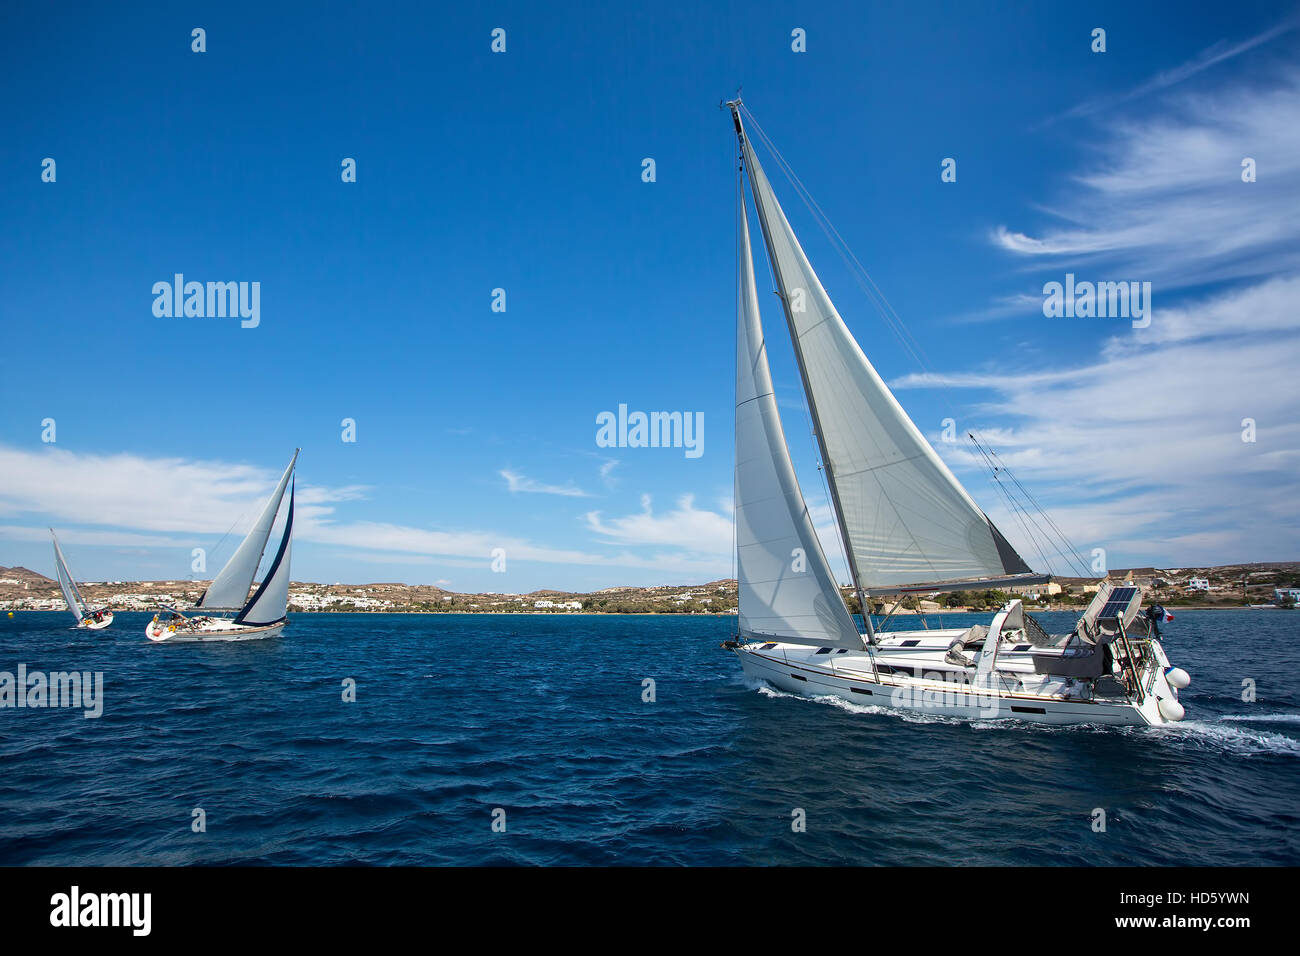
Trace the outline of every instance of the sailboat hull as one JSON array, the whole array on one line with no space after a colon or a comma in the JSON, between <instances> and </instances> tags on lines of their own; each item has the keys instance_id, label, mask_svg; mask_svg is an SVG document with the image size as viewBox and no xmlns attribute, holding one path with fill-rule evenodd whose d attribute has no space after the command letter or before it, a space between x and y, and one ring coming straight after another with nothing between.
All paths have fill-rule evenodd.
<instances>
[{"instance_id":1,"label":"sailboat hull","mask_svg":"<svg viewBox=\"0 0 1300 956\"><path fill-rule=\"evenodd\" d=\"M262 626L247 626L223 619L217 619L192 626L183 625L179 627L157 620L151 621L144 631L151 641L159 643L183 643L228 642L260 640L278 637L286 625L284 621Z\"/></svg>"},{"instance_id":2,"label":"sailboat hull","mask_svg":"<svg viewBox=\"0 0 1300 956\"><path fill-rule=\"evenodd\" d=\"M902 677L882 678L873 669L871 656L867 651L818 656L817 649L797 644L741 644L735 651L747 676L783 691L807 697L831 696L865 707L966 720L1016 720L1055 725L1165 725L1171 723L1160 711L1160 698L1176 700L1176 692L1166 685L1163 674L1154 675L1158 680L1141 703L1120 699L1084 699L1000 690L984 690L950 682Z\"/></svg>"},{"instance_id":3,"label":"sailboat hull","mask_svg":"<svg viewBox=\"0 0 1300 956\"><path fill-rule=\"evenodd\" d=\"M101 619L97 621L91 618L86 618L75 625L75 629L100 630L109 627L113 622L114 618L112 612L107 612Z\"/></svg>"}]
</instances>

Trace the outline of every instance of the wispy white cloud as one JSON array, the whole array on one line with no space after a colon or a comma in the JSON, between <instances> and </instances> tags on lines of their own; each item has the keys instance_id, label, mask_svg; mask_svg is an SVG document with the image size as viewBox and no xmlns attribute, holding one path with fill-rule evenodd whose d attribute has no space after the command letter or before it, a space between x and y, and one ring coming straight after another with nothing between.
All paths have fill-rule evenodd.
<instances>
[{"instance_id":1,"label":"wispy white cloud","mask_svg":"<svg viewBox=\"0 0 1300 956\"><path fill-rule=\"evenodd\" d=\"M1295 308L1300 292L1300 109L1300 70L1292 68L1208 93L1179 92L1164 98L1142 121L1108 126L1071 180L1079 187L1051 211L1063 225L1036 234L1004 227L994 231L994 243L1028 262L1073 270L1088 262L1107 270L1085 278L1152 280L1154 305L1149 328L1114 323L1091 357L1075 355L1053 365L1008 363L1005 356L959 372L904 376L891 384L897 390L938 386L978 391L963 427L981 425L980 432L1084 551L1100 546L1132 563L1218 563L1233 560L1295 558L1300 525L1294 502L1300 459L1300 330ZM1280 28L1240 45L1208 51L1185 69L1155 78L1142 92L1163 89L1286 31ZM999 526L1030 556L1036 552L1015 514L987 489L980 497ZM982 460L967 446L935 443L977 493L984 485ZM1241 161L1247 155L1258 162L1258 182L1242 182ZM1256 441L1242 441L1247 419L1254 423ZM1039 320L1091 322L1100 330L1107 319Z\"/></svg>"},{"instance_id":2,"label":"wispy white cloud","mask_svg":"<svg viewBox=\"0 0 1300 956\"><path fill-rule=\"evenodd\" d=\"M1095 360L1058 371L1020 375L994 372L940 376L946 386L988 390L990 397L974 407L970 424L981 418L1003 424L979 431L1018 477L1036 487L1035 497L1052 501L1051 514L1080 547L1100 546L1165 562L1205 563L1234 560L1294 558L1300 523L1295 506L1296 478L1300 468L1300 332L1294 319L1300 277L1288 277L1233 290L1157 313L1150 328L1124 331L1106 340ZM965 446L935 444L967 476L985 473L977 454ZM1013 514L1001 507L988 509L1007 535L1033 553ZM1254 421L1256 441L1243 442L1246 418ZM916 376L895 385L931 385L935 379ZM998 496L985 493L983 502L999 504Z\"/></svg>"},{"instance_id":3,"label":"wispy white cloud","mask_svg":"<svg viewBox=\"0 0 1300 956\"><path fill-rule=\"evenodd\" d=\"M190 548L217 535L236 540L245 531L278 478L280 471L238 463L126 454L92 456L54 448L32 450L0 445L0 474L6 475L0 494L0 540L28 543L48 541L47 523L55 523L65 544L149 548ZM698 542L684 528L675 548L672 534L639 537L630 523L614 522L624 533L601 534L598 549L556 547L490 529L433 529L380 521L346 520L346 504L365 497L367 488L356 485L334 487L299 483L294 538L300 543L335 552L349 561L400 566L435 565L487 570L497 549L505 550L507 561L653 572L656 576L688 580L698 576L718 577L728 572L729 558L718 555L716 523L730 527L728 518L708 512L697 512ZM684 498L684 517L697 510Z\"/></svg>"},{"instance_id":4,"label":"wispy white cloud","mask_svg":"<svg viewBox=\"0 0 1300 956\"><path fill-rule=\"evenodd\" d=\"M81 454L54 447L31 450L0 445L0 473L6 477L0 489L0 517L36 513L47 515L56 522L132 529L138 531L224 533L244 515L251 524L257 499L270 493L280 472L245 464L170 457L153 458L123 453L112 455ZM327 499L340 500L359 493L357 488L326 490L300 488L307 513L327 506Z\"/></svg>"},{"instance_id":5,"label":"wispy white cloud","mask_svg":"<svg viewBox=\"0 0 1300 956\"><path fill-rule=\"evenodd\" d=\"M695 507L694 496L688 494L680 497L671 511L655 514L650 495L642 495L640 512L607 520L597 511L589 512L584 518L589 529L607 540L627 545L675 548L684 553L698 555L730 555L733 540L731 519L723 514Z\"/></svg>"},{"instance_id":6,"label":"wispy white cloud","mask_svg":"<svg viewBox=\"0 0 1300 956\"><path fill-rule=\"evenodd\" d=\"M1077 105L1051 120L1088 116L1172 87L1210 68L1256 48L1296 29L1300 24L1300 18L1291 17L1270 28L1244 40L1234 43L1227 40L1220 40L1183 63L1171 69L1162 71L1132 89L1119 94L1094 98Z\"/></svg>"},{"instance_id":7,"label":"wispy white cloud","mask_svg":"<svg viewBox=\"0 0 1300 956\"><path fill-rule=\"evenodd\" d=\"M503 469L498 473L506 480L508 489L512 493L531 493L552 495L568 497L592 497L593 495L571 484L565 485L558 485L546 484L507 469Z\"/></svg>"},{"instance_id":8,"label":"wispy white cloud","mask_svg":"<svg viewBox=\"0 0 1300 956\"><path fill-rule=\"evenodd\" d=\"M1073 187L1045 211L1059 223L1037 231L999 226L990 233L995 246L1039 265L1064 260L1072 267L1100 262L1125 271L1106 278L1152 281L1157 293L1219 281L1270 276L1300 269L1300 221L1293 212L1300 207L1300 70L1292 67L1272 78L1209 93L1184 93L1171 97L1159 112L1141 121L1109 122L1091 142L1095 151L1089 168L1071 177ZM1242 182L1242 161L1248 157L1257 163L1257 182Z\"/></svg>"}]
</instances>

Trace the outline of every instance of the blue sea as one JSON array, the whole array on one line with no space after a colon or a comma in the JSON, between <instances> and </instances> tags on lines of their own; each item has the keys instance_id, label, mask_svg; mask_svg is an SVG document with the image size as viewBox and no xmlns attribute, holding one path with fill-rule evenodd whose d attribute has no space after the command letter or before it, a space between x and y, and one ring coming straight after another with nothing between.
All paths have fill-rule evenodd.
<instances>
[{"instance_id":1,"label":"blue sea","mask_svg":"<svg viewBox=\"0 0 1300 956\"><path fill-rule=\"evenodd\" d=\"M277 641L214 646L152 645L142 635L148 615L123 613L106 632L72 632L65 614L19 612L0 621L0 671L102 671L103 716L90 720L74 709L0 709L0 864L91 865L158 864L439 864L644 865L851 864L1267 865L1300 863L1300 611L1179 611L1164 638L1169 655L1193 677L1182 697L1189 719L1173 729L1050 728L889 715L846 703L792 697L746 681L720 642L730 637L734 618L671 616L299 614ZM930 623L948 627L990 617L947 615ZM1057 630L1071 626L1070 615L1042 615ZM1258 700L1243 702L1243 680L1254 680ZM1107 814L1104 833L1092 828L1098 807ZM343 701L347 679L355 681L355 702ZM654 702L643 701L646 678L654 680ZM791 828L797 809L807 822L803 833ZM207 830L191 827L200 807Z\"/></svg>"}]
</instances>

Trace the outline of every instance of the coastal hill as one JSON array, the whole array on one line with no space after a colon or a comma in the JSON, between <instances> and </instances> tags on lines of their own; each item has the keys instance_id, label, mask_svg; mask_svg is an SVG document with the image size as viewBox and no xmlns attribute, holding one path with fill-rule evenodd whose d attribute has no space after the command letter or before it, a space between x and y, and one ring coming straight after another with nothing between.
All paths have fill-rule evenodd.
<instances>
[{"instance_id":1,"label":"coastal hill","mask_svg":"<svg viewBox=\"0 0 1300 956\"><path fill-rule=\"evenodd\" d=\"M585 593L546 589L525 593L459 593L431 585L410 585L393 582L359 584L292 582L290 592L290 612L333 611L497 613L736 613L737 587L735 579L722 579L696 585L620 586ZM1107 577L1114 583L1133 583L1147 590L1147 601L1178 607L1225 607L1272 603L1275 588L1300 588L1300 562L1234 564L1208 568L1144 568L1111 570ZM152 611L163 605L190 608L209 583L198 579L144 582L79 582L80 591L89 604L120 610ZM30 569L0 567L0 609L64 609L64 603L56 581ZM1019 587L1013 591L1042 609L1066 609L1086 604L1096 590L1100 578L1056 578L1053 585ZM900 613L993 609L1005 601L1010 592L978 591L908 598ZM856 612L856 597L846 588L845 598Z\"/></svg>"},{"instance_id":2,"label":"coastal hill","mask_svg":"<svg viewBox=\"0 0 1300 956\"><path fill-rule=\"evenodd\" d=\"M293 582L290 588L290 612L329 611L568 613L585 611L600 613L733 613L737 604L735 580L722 580L693 586L613 587L590 593L546 589L525 593L458 593L435 586L384 582L360 584ZM171 580L146 582L78 582L79 591L88 603L118 610L154 611L161 605L189 608L201 595L209 582L204 580ZM65 605L57 581L25 568L0 568L0 609L63 609Z\"/></svg>"}]
</instances>

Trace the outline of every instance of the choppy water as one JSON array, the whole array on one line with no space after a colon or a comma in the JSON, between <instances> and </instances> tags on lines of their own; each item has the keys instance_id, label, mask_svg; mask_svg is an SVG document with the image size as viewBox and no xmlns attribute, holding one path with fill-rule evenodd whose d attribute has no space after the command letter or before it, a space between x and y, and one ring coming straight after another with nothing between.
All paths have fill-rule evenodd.
<instances>
[{"instance_id":1,"label":"choppy water","mask_svg":"<svg viewBox=\"0 0 1300 956\"><path fill-rule=\"evenodd\" d=\"M1186 723L1170 730L1059 728L890 716L847 703L801 699L746 683L734 658L717 647L734 625L732 619L693 617L297 615L280 641L218 646L157 646L142 637L147 614L124 614L104 633L73 632L64 615L27 613L0 619L0 669L103 671L105 704L99 720L75 710L0 709L0 864L338 864L1275 864L1300 862L1300 611L1179 611L1165 638L1171 658L1191 673ZM1244 678L1257 681L1258 702L1241 701ZM1107 811L1107 832L1092 832L1093 808ZM191 832L192 810L206 812L207 833ZM505 809L506 833L491 830L493 808ZM642 702L644 677L656 681L656 702ZM356 703L341 700L345 678L356 680ZM795 807L806 812L806 833L790 828Z\"/></svg>"}]
</instances>

